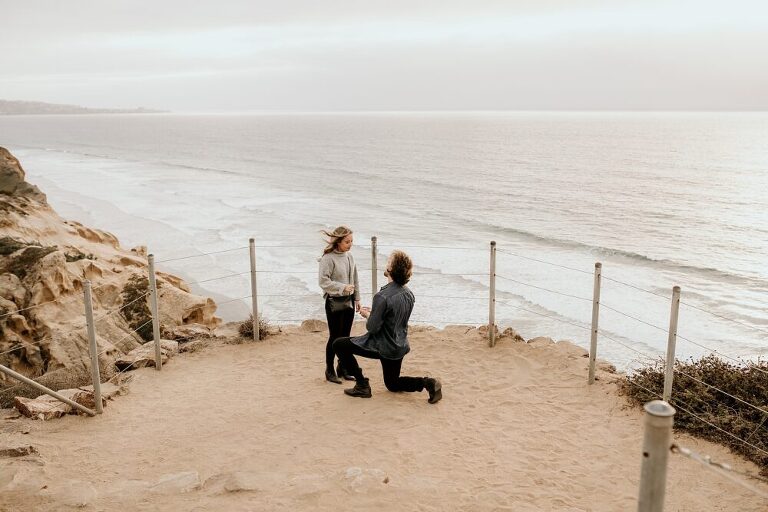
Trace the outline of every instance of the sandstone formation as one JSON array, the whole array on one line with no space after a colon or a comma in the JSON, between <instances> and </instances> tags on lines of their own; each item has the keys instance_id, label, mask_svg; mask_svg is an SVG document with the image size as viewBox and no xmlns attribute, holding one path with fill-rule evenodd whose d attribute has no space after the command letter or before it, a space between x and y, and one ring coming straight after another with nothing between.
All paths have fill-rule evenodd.
<instances>
[{"instance_id":1,"label":"sandstone formation","mask_svg":"<svg viewBox=\"0 0 768 512\"><path fill-rule=\"evenodd\" d=\"M84 312L83 288L86 279L92 282L96 336L103 379L109 378L114 370L114 361L142 345L152 338L148 295L146 253L144 248L122 249L115 235L76 222L63 220L47 203L43 193L25 181L25 173L18 160L5 149L0 147L0 363L53 389L74 388L90 382L90 363ZM221 321L215 316L216 304L209 298L192 295L184 282L176 276L158 272L159 319L164 333L187 324L196 324L198 330L215 328ZM14 393L32 397L38 394L23 386L4 393L3 388L17 384L0 374L0 405L8 405Z\"/></svg>"}]
</instances>

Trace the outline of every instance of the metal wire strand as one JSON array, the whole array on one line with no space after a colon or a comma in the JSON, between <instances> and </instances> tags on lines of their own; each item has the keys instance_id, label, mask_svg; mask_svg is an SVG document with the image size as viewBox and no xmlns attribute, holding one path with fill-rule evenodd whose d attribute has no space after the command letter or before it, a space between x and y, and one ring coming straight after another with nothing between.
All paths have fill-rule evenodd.
<instances>
[{"instance_id":1,"label":"metal wire strand","mask_svg":"<svg viewBox=\"0 0 768 512\"><path fill-rule=\"evenodd\" d=\"M690 449L682 447L674 443L669 449L673 454L677 454L698 462L708 469L757 494L764 498L768 498L768 493L765 492L732 475L733 473L765 483L768 483L768 479L751 473L739 471L734 469L728 464L713 461L710 456L700 454Z\"/></svg>"},{"instance_id":2,"label":"metal wire strand","mask_svg":"<svg viewBox=\"0 0 768 512\"><path fill-rule=\"evenodd\" d=\"M120 307L107 312L94 319L94 323L102 320L110 316L143 299L150 295L152 291L148 291L135 299L125 304Z\"/></svg>"},{"instance_id":3,"label":"metal wire strand","mask_svg":"<svg viewBox=\"0 0 768 512\"><path fill-rule=\"evenodd\" d=\"M674 371L679 374L689 378L707 387L725 395L735 400L764 414L768 414L768 411L760 407L735 396L723 390L705 382L695 377L684 372L679 370Z\"/></svg>"},{"instance_id":4,"label":"metal wire strand","mask_svg":"<svg viewBox=\"0 0 768 512\"><path fill-rule=\"evenodd\" d=\"M593 299L582 297L561 292L543 287L538 286L516 280L499 274L495 274L495 278L496 277L512 282L533 288L545 291L559 295L589 302L593 302Z\"/></svg>"},{"instance_id":5,"label":"metal wire strand","mask_svg":"<svg viewBox=\"0 0 768 512\"><path fill-rule=\"evenodd\" d=\"M498 301L496 302L501 303L508 307L519 310L525 311L533 314L551 319L556 321L574 326L586 330L591 331L591 327L587 327L565 320L549 315L541 313L525 308L521 306L516 306L504 301Z\"/></svg>"},{"instance_id":6,"label":"metal wire strand","mask_svg":"<svg viewBox=\"0 0 768 512\"><path fill-rule=\"evenodd\" d=\"M152 323L153 319L150 319L142 324L136 328L130 331L125 335L117 341L113 343L111 343L112 347L108 347L98 353L98 357L102 355L115 346L120 343L134 334L138 335L138 331L140 330L149 324Z\"/></svg>"},{"instance_id":7,"label":"metal wire strand","mask_svg":"<svg viewBox=\"0 0 768 512\"><path fill-rule=\"evenodd\" d=\"M505 249L497 249L497 252L511 255L516 257L541 263L565 269L584 274L593 275L593 272L591 272L559 264L548 261L538 259L514 253Z\"/></svg>"},{"instance_id":8,"label":"metal wire strand","mask_svg":"<svg viewBox=\"0 0 768 512\"><path fill-rule=\"evenodd\" d=\"M730 360L734 362L739 364L743 364L744 360L740 360L727 355L715 349L711 348L682 336L678 334L677 338L709 351L722 357ZM764 374L768 375L768 371L764 370L757 366L753 366L752 369Z\"/></svg>"},{"instance_id":9,"label":"metal wire strand","mask_svg":"<svg viewBox=\"0 0 768 512\"><path fill-rule=\"evenodd\" d=\"M246 272L235 273L217 277L197 281L188 283L185 283L189 286L210 282L223 279L250 274L250 271L244 271Z\"/></svg>"},{"instance_id":10,"label":"metal wire strand","mask_svg":"<svg viewBox=\"0 0 768 512\"><path fill-rule=\"evenodd\" d=\"M684 403L674 399L674 406L680 409L706 424L742 443L765 455L768 455L768 451L762 449L730 432L727 431L721 428L702 418L691 411L679 404Z\"/></svg>"},{"instance_id":11,"label":"metal wire strand","mask_svg":"<svg viewBox=\"0 0 768 512\"><path fill-rule=\"evenodd\" d=\"M763 328L759 326L751 325L741 321L721 315L705 309L683 301L681 299L680 303L686 306L711 315L746 327L759 330L763 332L768 333L768 329Z\"/></svg>"},{"instance_id":12,"label":"metal wire strand","mask_svg":"<svg viewBox=\"0 0 768 512\"><path fill-rule=\"evenodd\" d=\"M668 330L662 327L655 325L636 317L629 314L625 313L606 304L601 302L600 306L606 309L610 310L628 318L632 319L641 323L659 330L665 333L668 333Z\"/></svg>"},{"instance_id":13,"label":"metal wire strand","mask_svg":"<svg viewBox=\"0 0 768 512\"><path fill-rule=\"evenodd\" d=\"M658 356L656 357L651 356L632 347L606 334L602 329L598 329L598 331L602 337L620 345L625 348L643 357L648 361L652 362L656 361Z\"/></svg>"},{"instance_id":14,"label":"metal wire strand","mask_svg":"<svg viewBox=\"0 0 768 512\"><path fill-rule=\"evenodd\" d=\"M205 256L220 254L241 250L248 249L250 246L243 246L229 249L198 254L174 258L170 258L156 261L155 263L163 263L182 260L195 258Z\"/></svg>"},{"instance_id":15,"label":"metal wire strand","mask_svg":"<svg viewBox=\"0 0 768 512\"><path fill-rule=\"evenodd\" d=\"M606 280L611 281L648 294L667 300L670 300L670 297L665 296L640 287L632 284L609 277L601 273L601 278Z\"/></svg>"}]
</instances>

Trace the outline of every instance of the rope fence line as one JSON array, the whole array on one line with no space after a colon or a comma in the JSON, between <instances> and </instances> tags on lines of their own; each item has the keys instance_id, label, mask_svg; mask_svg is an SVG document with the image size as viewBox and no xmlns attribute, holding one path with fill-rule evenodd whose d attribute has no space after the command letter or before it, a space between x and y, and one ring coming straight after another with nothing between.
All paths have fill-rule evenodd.
<instances>
[{"instance_id":1,"label":"rope fence line","mask_svg":"<svg viewBox=\"0 0 768 512\"><path fill-rule=\"evenodd\" d=\"M533 288L557 294L563 296L590 302L594 299L577 296L565 293L531 284L516 280L499 274L495 274L495 278L496 277L512 282Z\"/></svg>"},{"instance_id":2,"label":"rope fence line","mask_svg":"<svg viewBox=\"0 0 768 512\"><path fill-rule=\"evenodd\" d=\"M543 260L521 255L510 251L509 250L497 248L496 251L499 253L511 255L516 257L549 265L566 269L572 271L589 275L593 275L591 271L587 271L580 269L551 262Z\"/></svg>"},{"instance_id":3,"label":"rope fence line","mask_svg":"<svg viewBox=\"0 0 768 512\"><path fill-rule=\"evenodd\" d=\"M732 473L756 480L764 483L768 483L768 479L748 472L744 472L733 469L730 465L718 462L712 460L710 456L702 455L690 449L674 444L669 448L673 454L677 454L702 464L703 466L721 476L722 476L764 498L768 500L768 493L765 492L732 475Z\"/></svg>"}]
</instances>

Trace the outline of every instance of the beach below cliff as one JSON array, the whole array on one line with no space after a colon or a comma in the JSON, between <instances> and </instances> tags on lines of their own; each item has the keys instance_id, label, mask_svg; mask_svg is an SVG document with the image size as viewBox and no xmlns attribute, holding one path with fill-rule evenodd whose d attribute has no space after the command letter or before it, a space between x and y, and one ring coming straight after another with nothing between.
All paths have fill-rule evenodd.
<instances>
[{"instance_id":1,"label":"beach below cliff","mask_svg":"<svg viewBox=\"0 0 768 512\"><path fill-rule=\"evenodd\" d=\"M465 327L411 328L411 352L404 360L403 375L432 375L443 379L444 400L428 405L426 393L392 393L385 390L378 361L362 360L362 367L371 380L373 398L363 399L344 396L342 387L323 379L323 351L327 332L314 328L288 327L260 342L238 340L230 325L201 349L175 357L159 371L149 368L134 371L128 394L114 398L99 417L71 416L45 422L16 417L6 409L0 424L1 445L33 446L30 456L2 459L0 510L59 510L74 506L86 510L336 510L341 507L359 510L418 510L611 511L636 509L643 433L641 411L629 407L617 393L616 381L624 378L601 363L596 384L587 386L587 352L571 343L538 338L525 342L506 335L491 349L481 331ZM667 509L679 511L722 510L758 511L765 505L753 494L688 459L670 455L667 483ZM675 441L743 471L757 472L757 467L717 445L676 434Z\"/></svg>"}]
</instances>

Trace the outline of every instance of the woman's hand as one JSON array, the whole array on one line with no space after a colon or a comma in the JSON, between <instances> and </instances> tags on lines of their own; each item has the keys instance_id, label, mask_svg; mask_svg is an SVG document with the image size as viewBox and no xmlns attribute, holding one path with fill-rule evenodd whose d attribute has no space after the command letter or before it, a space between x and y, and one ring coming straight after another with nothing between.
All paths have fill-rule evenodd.
<instances>
[{"instance_id":1,"label":"woman's hand","mask_svg":"<svg viewBox=\"0 0 768 512\"><path fill-rule=\"evenodd\" d=\"M362 317L367 318L369 317L371 310L370 308L361 306L359 309L359 313Z\"/></svg>"},{"instance_id":2,"label":"woman's hand","mask_svg":"<svg viewBox=\"0 0 768 512\"><path fill-rule=\"evenodd\" d=\"M359 299L358 301L357 299L355 302L355 309L358 313L359 312L361 308Z\"/></svg>"},{"instance_id":3,"label":"woman's hand","mask_svg":"<svg viewBox=\"0 0 768 512\"><path fill-rule=\"evenodd\" d=\"M355 286L351 284L349 284L344 287L343 292L344 295L351 295L354 291L355 290Z\"/></svg>"}]
</instances>

